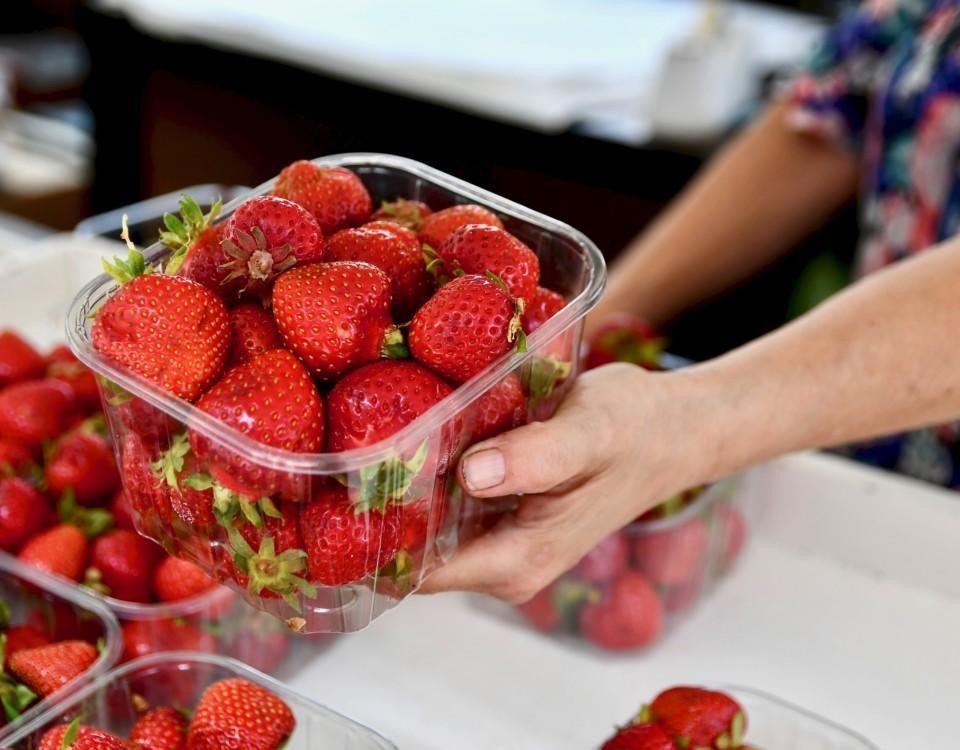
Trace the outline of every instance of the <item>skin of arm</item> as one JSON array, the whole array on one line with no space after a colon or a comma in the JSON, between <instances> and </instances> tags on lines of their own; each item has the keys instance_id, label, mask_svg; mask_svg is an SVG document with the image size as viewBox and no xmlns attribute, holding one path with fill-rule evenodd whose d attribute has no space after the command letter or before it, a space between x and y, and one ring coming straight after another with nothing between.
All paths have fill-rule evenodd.
<instances>
[{"instance_id":1,"label":"skin of arm","mask_svg":"<svg viewBox=\"0 0 960 750\"><path fill-rule=\"evenodd\" d=\"M490 532L460 549L454 559L425 580L424 593L454 589L486 592L515 603L524 601L578 562L596 543L669 495L787 452L835 444L945 421L960 415L960 348L954 345L960 325L960 246L959 237L861 281L788 326L708 363L669 373L653 373L625 364L603 366L580 377L552 420L524 426L472 447L460 462L460 479L471 495L485 499L523 492L519 507Z\"/></svg>"},{"instance_id":2,"label":"skin of arm","mask_svg":"<svg viewBox=\"0 0 960 750\"><path fill-rule=\"evenodd\" d=\"M788 122L788 106L778 102L720 152L654 224L627 248L612 268L607 292L587 322L588 336L614 312L629 312L659 326L691 306L734 285L778 258L857 194L858 163L854 154L792 129Z\"/></svg>"}]
</instances>

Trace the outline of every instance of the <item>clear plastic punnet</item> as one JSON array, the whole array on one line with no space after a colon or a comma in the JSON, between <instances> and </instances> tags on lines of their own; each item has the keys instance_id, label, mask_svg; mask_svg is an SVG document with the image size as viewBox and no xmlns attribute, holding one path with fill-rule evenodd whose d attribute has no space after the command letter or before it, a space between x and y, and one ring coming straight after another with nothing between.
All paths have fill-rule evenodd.
<instances>
[{"instance_id":1,"label":"clear plastic punnet","mask_svg":"<svg viewBox=\"0 0 960 750\"><path fill-rule=\"evenodd\" d=\"M53 694L32 704L15 719L0 727L0 746L19 727L25 726L51 707L105 672L115 664L121 652L121 641L117 621L105 606L94 598L83 593L76 587L39 572L0 551L0 600L9 611L10 625L29 625L40 630L54 640L84 640L100 647L100 655L89 668Z\"/></svg>"},{"instance_id":2,"label":"clear plastic punnet","mask_svg":"<svg viewBox=\"0 0 960 750\"><path fill-rule=\"evenodd\" d=\"M170 652L143 657L115 669L23 726L0 745L5 750L38 750L43 734L58 725L68 724L78 718L84 724L126 737L141 712L148 708L167 706L191 710L206 687L220 680L239 678L258 684L283 700L294 714L296 724L292 734L284 746L286 750L305 750L319 748L326 750L395 750L395 746L375 732L302 696L275 680L233 659L213 655L187 652Z\"/></svg>"},{"instance_id":3,"label":"clear plastic punnet","mask_svg":"<svg viewBox=\"0 0 960 750\"><path fill-rule=\"evenodd\" d=\"M399 528L400 543L372 544L375 571L356 580L326 586L306 575L293 591L252 590L246 570L238 569L235 539L215 524L186 523L148 509L134 512L138 531L159 541L171 553L192 561L221 581L243 592L248 601L282 619L298 633L358 631L419 587L424 577L453 554L459 545L484 531L512 501L499 505L476 501L465 494L454 476L458 457L474 442L478 400L498 388L522 389L524 406L521 421L548 420L576 377L583 318L598 299L605 283L605 264L593 242L571 227L404 157L374 154L349 154L316 159L316 164L346 167L359 175L376 204L399 197L423 201L435 210L462 203L477 203L498 214L507 229L538 254L541 273L540 284L564 296L566 305L528 337L526 351L506 354L394 435L371 446L337 453L299 454L262 445L101 357L91 342L92 316L118 288L108 276L97 277L79 292L67 317L67 339L76 356L99 375L102 398L121 468L140 461L155 461L162 454L194 437L214 448L195 458L194 469L241 493L248 491L250 475L264 480L244 507L257 504L275 519L292 520L321 488L338 484L367 523L367 535L380 536L384 527ZM224 218L247 198L271 191L271 180L223 207ZM148 262L161 263L169 251L155 244L144 251ZM387 501L381 510L363 510L373 496ZM232 482L242 473L244 482Z\"/></svg>"}]
</instances>

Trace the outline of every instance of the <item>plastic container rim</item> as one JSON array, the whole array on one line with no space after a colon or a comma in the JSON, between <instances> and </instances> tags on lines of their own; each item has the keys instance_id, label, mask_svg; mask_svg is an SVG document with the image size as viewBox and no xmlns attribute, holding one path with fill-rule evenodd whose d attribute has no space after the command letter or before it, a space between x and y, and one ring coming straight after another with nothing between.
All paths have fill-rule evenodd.
<instances>
[{"instance_id":1,"label":"plastic container rim","mask_svg":"<svg viewBox=\"0 0 960 750\"><path fill-rule=\"evenodd\" d=\"M86 326L84 308L91 299L113 291L116 285L106 274L99 275L83 287L72 302L68 313L65 332L68 345L85 365L194 430L262 466L302 474L347 473L395 456L395 446L426 440L438 426L450 420L501 379L533 357L550 341L582 318L598 301L606 284L605 263L598 247L583 234L570 226L414 160L391 155L374 153L347 153L313 159L313 163L323 166L378 167L403 171L456 194L467 202L477 203L519 220L573 240L581 249L587 269L587 280L582 291L567 303L564 308L528 337L528 350L522 353L509 352L456 389L453 393L390 437L372 445L338 453L298 453L263 445L222 423L186 401L161 392L145 380L106 361L93 349ZM276 183L274 177L227 204L222 211L225 216L247 199L267 192ZM144 251L147 262L154 262L169 251L156 242Z\"/></svg>"},{"instance_id":2,"label":"plastic container rim","mask_svg":"<svg viewBox=\"0 0 960 750\"><path fill-rule=\"evenodd\" d=\"M642 533L651 533L673 528L700 514L706 509L720 500L731 484L739 480L740 475L734 475L716 481L703 490L701 494L679 512L673 515L663 518L630 522L623 530L630 534Z\"/></svg>"}]
</instances>

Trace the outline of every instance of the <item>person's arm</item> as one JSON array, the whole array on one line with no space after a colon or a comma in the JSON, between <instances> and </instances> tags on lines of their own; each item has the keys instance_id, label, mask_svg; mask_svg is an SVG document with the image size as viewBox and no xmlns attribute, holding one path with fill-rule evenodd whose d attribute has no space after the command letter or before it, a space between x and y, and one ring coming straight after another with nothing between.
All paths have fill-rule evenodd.
<instances>
[{"instance_id":1,"label":"person's arm","mask_svg":"<svg viewBox=\"0 0 960 750\"><path fill-rule=\"evenodd\" d=\"M525 600L573 565L600 540L665 498L685 488L707 482L785 452L840 443L943 421L960 416L960 347L953 345L960 321L960 237L856 284L789 326L711 362L670 373L650 373L629 365L608 365L581 376L553 420L525 426L474 446L460 462L461 481L474 497L487 498L525 492L518 509L487 534L470 543L425 582L424 592L457 589L484 591L514 602Z\"/></svg>"},{"instance_id":2,"label":"person's arm","mask_svg":"<svg viewBox=\"0 0 960 750\"><path fill-rule=\"evenodd\" d=\"M744 280L786 252L856 194L858 170L856 155L826 140L799 133L787 123L788 105L775 104L753 125L726 147L649 229L629 246L612 268L608 289L586 324L589 333L615 312L630 312L658 326L693 305Z\"/></svg>"}]
</instances>

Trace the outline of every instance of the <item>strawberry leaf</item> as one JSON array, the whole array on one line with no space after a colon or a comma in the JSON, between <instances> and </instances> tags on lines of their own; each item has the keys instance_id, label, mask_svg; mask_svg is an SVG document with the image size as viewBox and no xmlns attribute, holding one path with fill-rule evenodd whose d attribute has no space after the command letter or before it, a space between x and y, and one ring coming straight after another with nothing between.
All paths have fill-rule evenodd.
<instances>
[{"instance_id":1,"label":"strawberry leaf","mask_svg":"<svg viewBox=\"0 0 960 750\"><path fill-rule=\"evenodd\" d=\"M359 472L360 482L355 508L356 513L363 513L373 509L383 511L389 502L402 500L412 484L423 468L429 451L428 441L424 440L409 461L404 461L400 455L379 463L361 468Z\"/></svg>"},{"instance_id":2,"label":"strawberry leaf","mask_svg":"<svg viewBox=\"0 0 960 750\"><path fill-rule=\"evenodd\" d=\"M552 357L534 358L525 373L525 385L530 401L531 408L535 409L543 401L551 396L557 384L567 379L572 371L571 363L559 360Z\"/></svg>"}]
</instances>

